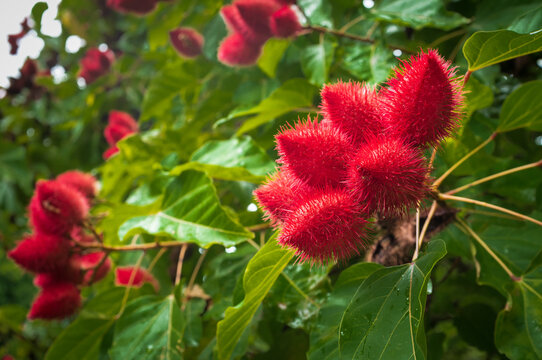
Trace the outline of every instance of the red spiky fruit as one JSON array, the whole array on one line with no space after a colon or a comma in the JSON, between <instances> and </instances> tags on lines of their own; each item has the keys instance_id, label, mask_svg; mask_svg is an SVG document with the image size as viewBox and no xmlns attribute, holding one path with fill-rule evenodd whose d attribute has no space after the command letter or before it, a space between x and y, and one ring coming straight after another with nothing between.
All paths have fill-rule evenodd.
<instances>
[{"instance_id":1,"label":"red spiky fruit","mask_svg":"<svg viewBox=\"0 0 542 360\"><path fill-rule=\"evenodd\" d=\"M154 10L157 0L107 0L107 6L119 12L124 13L130 13L141 16L145 15Z\"/></svg>"},{"instance_id":2,"label":"red spiky fruit","mask_svg":"<svg viewBox=\"0 0 542 360\"><path fill-rule=\"evenodd\" d=\"M295 35L299 31L301 30L301 25L296 14L294 10L288 6L285 6L273 13L270 19L270 26L272 33L275 37L283 38L287 38Z\"/></svg>"},{"instance_id":3,"label":"red spiky fruit","mask_svg":"<svg viewBox=\"0 0 542 360\"><path fill-rule=\"evenodd\" d=\"M321 95L322 99L321 108L325 120L330 122L337 127L350 136L355 143L359 144L382 133L383 129L378 99L375 89L365 84L361 84L356 82L344 82L340 81L331 85L326 85L322 88Z\"/></svg>"},{"instance_id":4,"label":"red spiky fruit","mask_svg":"<svg viewBox=\"0 0 542 360\"><path fill-rule=\"evenodd\" d=\"M199 32L192 28L184 27L180 27L169 32L170 40L174 48L181 57L188 58L194 58L200 55L202 52L204 42L204 38Z\"/></svg>"},{"instance_id":5,"label":"red spiky fruit","mask_svg":"<svg viewBox=\"0 0 542 360\"><path fill-rule=\"evenodd\" d=\"M138 132L138 125L135 119L129 114L125 112L115 110L111 110L109 114L108 124L104 130L104 136L111 147L114 147L118 141L131 134Z\"/></svg>"},{"instance_id":6,"label":"red spiky fruit","mask_svg":"<svg viewBox=\"0 0 542 360\"><path fill-rule=\"evenodd\" d=\"M78 171L74 170L65 172L57 176L56 180L61 183L65 184L74 188L81 192L88 200L92 199L96 196L97 190L97 180L92 175Z\"/></svg>"},{"instance_id":7,"label":"red spiky fruit","mask_svg":"<svg viewBox=\"0 0 542 360\"><path fill-rule=\"evenodd\" d=\"M278 172L263 185L253 192L259 204L265 212L265 217L270 220L273 225L279 225L288 218L295 209L299 207L306 197L311 193L313 189L298 178L290 171L283 169Z\"/></svg>"},{"instance_id":8,"label":"red spiky fruit","mask_svg":"<svg viewBox=\"0 0 542 360\"><path fill-rule=\"evenodd\" d=\"M159 284L152 274L145 269L137 267L129 266L124 267L117 267L115 271L115 286L128 286L141 287L145 283L150 283L154 287L155 291L159 292Z\"/></svg>"},{"instance_id":9,"label":"red spiky fruit","mask_svg":"<svg viewBox=\"0 0 542 360\"><path fill-rule=\"evenodd\" d=\"M73 257L73 261L74 267L80 269L84 274L82 285L87 286L99 281L105 277L108 273L110 269L112 264L110 259L105 252L94 252L89 254L81 255L77 255Z\"/></svg>"},{"instance_id":10,"label":"red spiky fruit","mask_svg":"<svg viewBox=\"0 0 542 360\"><path fill-rule=\"evenodd\" d=\"M106 150L102 155L104 160L106 160L108 159L119 152L120 151L118 147L116 146L112 146Z\"/></svg>"},{"instance_id":11,"label":"red spiky fruit","mask_svg":"<svg viewBox=\"0 0 542 360\"><path fill-rule=\"evenodd\" d=\"M237 0L231 5L224 6L221 10L221 14L227 27L231 32L239 34L250 43L254 45L260 45L266 42L273 35L271 29L269 20L271 15L280 8L280 5L272 1L266 0Z\"/></svg>"},{"instance_id":12,"label":"red spiky fruit","mask_svg":"<svg viewBox=\"0 0 542 360\"><path fill-rule=\"evenodd\" d=\"M444 138L450 135L457 126L462 113L463 95L460 81L455 75L455 68L451 68L449 63L439 56L436 50L428 50L427 54L422 52L417 56L412 57L409 62L405 61L395 72L395 76L387 82L388 87L381 90L381 100L383 115L389 135L393 137L399 136L420 147L437 145Z\"/></svg>"},{"instance_id":13,"label":"red spiky fruit","mask_svg":"<svg viewBox=\"0 0 542 360\"><path fill-rule=\"evenodd\" d=\"M90 48L85 54L85 56L81 59L80 64L80 71L79 76L85 79L85 83L89 84L95 81L99 77L107 73L111 67L115 59L114 53L110 50L101 51L97 48Z\"/></svg>"},{"instance_id":14,"label":"red spiky fruit","mask_svg":"<svg viewBox=\"0 0 542 360\"><path fill-rule=\"evenodd\" d=\"M419 149L406 144L400 139L393 139L387 138L377 138L367 143L362 145L350 164L346 184L358 201L365 205L368 213L376 212L382 216L402 215L410 208L414 208L418 203L428 192L428 176L429 170L423 155Z\"/></svg>"},{"instance_id":15,"label":"red spiky fruit","mask_svg":"<svg viewBox=\"0 0 542 360\"><path fill-rule=\"evenodd\" d=\"M38 232L42 233L63 235L68 233L72 227L82 223L88 213L88 204L86 199L78 190L57 181L51 180L39 180L36 185L36 189L29 206L30 219L32 224Z\"/></svg>"},{"instance_id":16,"label":"red spiky fruit","mask_svg":"<svg viewBox=\"0 0 542 360\"><path fill-rule=\"evenodd\" d=\"M221 43L219 47L217 56L219 61L229 66L249 66L255 64L261 53L261 45L256 45L249 42L239 33L233 33L224 39Z\"/></svg>"},{"instance_id":17,"label":"red spiky fruit","mask_svg":"<svg viewBox=\"0 0 542 360\"><path fill-rule=\"evenodd\" d=\"M368 223L359 205L350 195L346 189L323 189L314 193L312 197L303 204L288 217L284 224L278 240L281 245L294 249L301 261L309 261L323 263L330 261L343 260L359 253L359 249L363 246L367 236L367 227Z\"/></svg>"},{"instance_id":18,"label":"red spiky fruit","mask_svg":"<svg viewBox=\"0 0 542 360\"><path fill-rule=\"evenodd\" d=\"M70 315L74 314L79 307L81 302L80 292L75 285L67 282L60 282L56 283L51 283L47 284L36 298L33 303L28 316L29 319L34 319L38 318L45 319L60 319Z\"/></svg>"},{"instance_id":19,"label":"red spiky fruit","mask_svg":"<svg viewBox=\"0 0 542 360\"><path fill-rule=\"evenodd\" d=\"M277 148L280 155L280 161L286 169L290 170L298 177L312 186L322 186L329 185L335 187L340 187L346 176L346 170L349 158L354 153L354 149L348 136L335 127L313 121L309 116L306 122L299 122L293 127L283 129L276 137Z\"/></svg>"},{"instance_id":20,"label":"red spiky fruit","mask_svg":"<svg viewBox=\"0 0 542 360\"><path fill-rule=\"evenodd\" d=\"M64 267L68 264L70 253L70 245L68 240L58 235L50 235L42 233L37 233L25 238L12 250L7 255L16 262L20 266L29 271L38 273L43 272L54 272Z\"/></svg>"}]
</instances>

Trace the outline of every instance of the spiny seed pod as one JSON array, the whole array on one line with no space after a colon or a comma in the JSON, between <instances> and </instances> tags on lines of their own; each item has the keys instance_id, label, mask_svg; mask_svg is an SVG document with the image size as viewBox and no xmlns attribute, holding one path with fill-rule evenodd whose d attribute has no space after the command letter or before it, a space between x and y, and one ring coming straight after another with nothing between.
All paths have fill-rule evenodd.
<instances>
[{"instance_id":1,"label":"spiny seed pod","mask_svg":"<svg viewBox=\"0 0 542 360\"><path fill-rule=\"evenodd\" d=\"M261 53L261 45L255 45L249 42L238 33L233 33L224 39L220 45L217 56L219 61L230 66L249 66L255 64Z\"/></svg>"},{"instance_id":2,"label":"spiny seed pod","mask_svg":"<svg viewBox=\"0 0 542 360\"><path fill-rule=\"evenodd\" d=\"M442 139L450 135L457 126L462 113L463 99L460 80L455 77L455 68L450 68L450 64L440 57L435 50L430 50L426 53L422 52L417 56L411 58L410 62L403 62L403 66L395 71L395 77L387 82L388 87L381 91L381 101L383 108L383 116L390 136L394 137L398 136L420 147L437 145Z\"/></svg>"},{"instance_id":3,"label":"spiny seed pod","mask_svg":"<svg viewBox=\"0 0 542 360\"><path fill-rule=\"evenodd\" d=\"M272 35L269 19L272 14L280 8L280 5L272 1L266 0L237 0L231 5L224 6L221 10L221 14L227 27L231 32L239 34L250 43L254 45L261 45L267 41Z\"/></svg>"},{"instance_id":4,"label":"spiny seed pod","mask_svg":"<svg viewBox=\"0 0 542 360\"><path fill-rule=\"evenodd\" d=\"M409 208L416 207L417 203L425 196L428 190L428 168L422 154L419 149L407 145L400 139L393 139L385 137L375 139L361 146L355 157L350 162L346 184L351 191L353 195L360 203L365 204L367 213L375 212L383 216L403 215Z\"/></svg>"},{"instance_id":5,"label":"spiny seed pod","mask_svg":"<svg viewBox=\"0 0 542 360\"><path fill-rule=\"evenodd\" d=\"M81 59L80 63L80 67L81 67L79 76L85 79L85 83L89 84L95 81L99 77L107 73L109 70L115 59L114 53L110 50L101 51L97 48L90 48L85 54L85 56Z\"/></svg>"},{"instance_id":6,"label":"spiny seed pod","mask_svg":"<svg viewBox=\"0 0 542 360\"><path fill-rule=\"evenodd\" d=\"M301 25L296 14L294 10L288 6L286 6L273 13L270 19L270 26L272 33L275 37L283 38L287 38L295 35L299 31L301 30Z\"/></svg>"},{"instance_id":7,"label":"spiny seed pod","mask_svg":"<svg viewBox=\"0 0 542 360\"><path fill-rule=\"evenodd\" d=\"M31 223L39 233L63 235L69 233L73 226L81 224L88 213L88 203L84 196L78 191L71 187L57 181L49 180L50 181L41 180L37 182L35 192L30 202L29 209Z\"/></svg>"},{"instance_id":8,"label":"spiny seed pod","mask_svg":"<svg viewBox=\"0 0 542 360\"><path fill-rule=\"evenodd\" d=\"M265 213L265 217L270 220L273 225L277 226L287 219L290 214L298 207L311 192L312 188L299 179L290 171L283 169L278 172L263 185L258 188L254 193L255 197Z\"/></svg>"},{"instance_id":9,"label":"spiny seed pod","mask_svg":"<svg viewBox=\"0 0 542 360\"><path fill-rule=\"evenodd\" d=\"M312 186L326 186L341 187L346 175L346 168L350 157L354 152L350 138L335 127L317 123L308 117L307 122L299 122L292 128L286 128L276 135L277 148L280 155L280 161L284 167L291 171L299 178L305 181Z\"/></svg>"},{"instance_id":10,"label":"spiny seed pod","mask_svg":"<svg viewBox=\"0 0 542 360\"><path fill-rule=\"evenodd\" d=\"M74 314L79 307L81 302L80 292L75 285L67 282L61 282L57 283L51 283L47 284L36 298L33 303L28 316L29 319L34 319L38 318L45 319L60 319L70 315Z\"/></svg>"},{"instance_id":11,"label":"spiny seed pod","mask_svg":"<svg viewBox=\"0 0 542 360\"><path fill-rule=\"evenodd\" d=\"M115 286L126 286L141 287L145 283L150 283L154 287L155 291L159 292L159 284L152 274L145 269L140 268L138 267L129 266L125 267L117 267L115 271Z\"/></svg>"},{"instance_id":12,"label":"spiny seed pod","mask_svg":"<svg viewBox=\"0 0 542 360\"><path fill-rule=\"evenodd\" d=\"M194 58L198 56L202 53L203 43L204 45L204 39L202 35L194 29L186 27L182 27L170 31L169 34L170 40L174 48L181 57L188 58Z\"/></svg>"},{"instance_id":13,"label":"spiny seed pod","mask_svg":"<svg viewBox=\"0 0 542 360\"><path fill-rule=\"evenodd\" d=\"M87 199L91 200L96 196L97 190L97 180L92 175L78 171L74 170L65 172L57 176L56 181L65 184L74 188L81 192Z\"/></svg>"},{"instance_id":14,"label":"spiny seed pod","mask_svg":"<svg viewBox=\"0 0 542 360\"><path fill-rule=\"evenodd\" d=\"M52 272L60 270L67 265L69 261L70 251L71 247L68 240L58 235L51 235L39 233L25 238L12 250L7 255L16 262L20 266L29 271L38 273L45 272Z\"/></svg>"},{"instance_id":15,"label":"spiny seed pod","mask_svg":"<svg viewBox=\"0 0 542 360\"><path fill-rule=\"evenodd\" d=\"M156 5L157 0L107 0L107 6L119 12L126 13L130 13L138 15L145 15L153 11Z\"/></svg>"},{"instance_id":16,"label":"spiny seed pod","mask_svg":"<svg viewBox=\"0 0 542 360\"><path fill-rule=\"evenodd\" d=\"M362 143L382 133L383 129L380 109L376 91L371 87L367 85L354 82L346 83L340 81L332 85L325 85L321 92L322 101L321 106L322 112L325 120L330 122L337 127L350 136L356 144Z\"/></svg>"},{"instance_id":17,"label":"spiny seed pod","mask_svg":"<svg viewBox=\"0 0 542 360\"><path fill-rule=\"evenodd\" d=\"M313 196L290 215L284 224L278 240L281 245L294 249L301 261L309 261L323 263L330 261L343 260L357 254L367 238L366 228L368 223L357 202L343 189L326 189L315 192Z\"/></svg>"},{"instance_id":18,"label":"spiny seed pod","mask_svg":"<svg viewBox=\"0 0 542 360\"><path fill-rule=\"evenodd\" d=\"M83 255L75 255L73 258L73 263L76 268L78 268L84 272L84 277L82 281L82 285L87 286L99 281L105 277L108 273L110 269L112 264L110 259L105 252L96 252ZM104 257L108 257L105 260ZM99 266L96 270L96 268L99 264Z\"/></svg>"},{"instance_id":19,"label":"spiny seed pod","mask_svg":"<svg viewBox=\"0 0 542 360\"><path fill-rule=\"evenodd\" d=\"M104 136L109 145L113 147L119 141L123 138L131 134L138 132L139 129L136 120L129 114L125 112L114 110L109 112L108 124L104 130Z\"/></svg>"},{"instance_id":20,"label":"spiny seed pod","mask_svg":"<svg viewBox=\"0 0 542 360\"><path fill-rule=\"evenodd\" d=\"M116 146L112 146L106 150L102 155L104 160L106 160L108 159L119 152L119 148Z\"/></svg>"}]
</instances>

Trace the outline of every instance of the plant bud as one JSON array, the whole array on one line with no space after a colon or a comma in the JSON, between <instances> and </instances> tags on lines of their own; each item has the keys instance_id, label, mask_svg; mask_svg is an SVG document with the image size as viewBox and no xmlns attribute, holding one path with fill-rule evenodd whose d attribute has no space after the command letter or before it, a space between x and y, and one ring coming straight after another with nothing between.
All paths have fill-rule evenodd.
<instances>
[{"instance_id":1,"label":"plant bud","mask_svg":"<svg viewBox=\"0 0 542 360\"><path fill-rule=\"evenodd\" d=\"M255 64L261 53L261 45L254 45L248 42L238 33L233 33L224 39L220 45L217 56L219 61L229 66L249 66Z\"/></svg>"},{"instance_id":2,"label":"plant bud","mask_svg":"<svg viewBox=\"0 0 542 360\"><path fill-rule=\"evenodd\" d=\"M126 286L141 287L145 283L150 283L154 287L155 291L159 292L159 284L153 275L146 270L141 268L136 268L132 266L125 267L117 267L115 271L115 286Z\"/></svg>"},{"instance_id":3,"label":"plant bud","mask_svg":"<svg viewBox=\"0 0 542 360\"><path fill-rule=\"evenodd\" d=\"M301 30L301 25L296 14L294 10L288 6L285 6L274 13L270 18L270 26L272 33L275 37L283 38L287 38L295 35L299 31Z\"/></svg>"},{"instance_id":4,"label":"plant bud","mask_svg":"<svg viewBox=\"0 0 542 360\"><path fill-rule=\"evenodd\" d=\"M185 27L183 28L178 28L170 31L169 34L170 40L172 44L175 49L182 57L187 58L194 58L200 55L202 51L204 40L203 36L198 32L194 29Z\"/></svg>"},{"instance_id":5,"label":"plant bud","mask_svg":"<svg viewBox=\"0 0 542 360\"><path fill-rule=\"evenodd\" d=\"M60 282L56 283L48 283L34 300L27 318L34 319L38 318L45 319L60 319L70 315L74 314L79 307L81 302L80 292L75 285L67 282Z\"/></svg>"},{"instance_id":6,"label":"plant bud","mask_svg":"<svg viewBox=\"0 0 542 360\"><path fill-rule=\"evenodd\" d=\"M58 176L55 180L76 189L82 193L87 199L91 200L96 196L97 190L97 180L92 175L77 171L66 171Z\"/></svg>"},{"instance_id":7,"label":"plant bud","mask_svg":"<svg viewBox=\"0 0 542 360\"><path fill-rule=\"evenodd\" d=\"M37 273L58 271L67 265L69 261L70 251L70 245L68 240L58 235L51 235L39 233L25 238L12 250L7 255L16 262L20 266L29 271Z\"/></svg>"},{"instance_id":8,"label":"plant bud","mask_svg":"<svg viewBox=\"0 0 542 360\"><path fill-rule=\"evenodd\" d=\"M86 51L85 56L81 59L80 64L80 71L79 76L85 79L85 83L89 84L95 81L99 77L107 73L109 70L115 59L114 53L110 50L102 51L97 48L92 48Z\"/></svg>"}]
</instances>

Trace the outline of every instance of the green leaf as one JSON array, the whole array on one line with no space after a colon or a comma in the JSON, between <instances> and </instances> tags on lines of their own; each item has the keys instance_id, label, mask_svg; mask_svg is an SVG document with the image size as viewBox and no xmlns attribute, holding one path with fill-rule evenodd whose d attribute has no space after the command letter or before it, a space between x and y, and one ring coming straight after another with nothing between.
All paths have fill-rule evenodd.
<instances>
[{"instance_id":1,"label":"green leaf","mask_svg":"<svg viewBox=\"0 0 542 360\"><path fill-rule=\"evenodd\" d=\"M415 29L420 29L426 27L432 27L447 30L454 28L467 23L467 19L457 13L446 10L442 1L438 0L426 0L422 1L414 0L382 0L371 12L375 15L377 19L387 21L406 26L409 26Z\"/></svg>"},{"instance_id":2,"label":"green leaf","mask_svg":"<svg viewBox=\"0 0 542 360\"><path fill-rule=\"evenodd\" d=\"M542 80L528 82L523 84L513 91L506 99L501 109L498 131L504 132L524 127L538 131L542 130L542 103L539 99L542 92ZM541 38L541 47L542 45L542 36Z\"/></svg>"},{"instance_id":3,"label":"green leaf","mask_svg":"<svg viewBox=\"0 0 542 360\"><path fill-rule=\"evenodd\" d=\"M284 83L281 87L274 91L271 95L256 106L250 109L236 113L233 117L237 117L251 115L257 115L245 121L238 131L237 136L254 129L263 124L300 107L308 107L312 106L313 97L316 92L316 88L310 84L304 79L290 79Z\"/></svg>"},{"instance_id":4,"label":"green leaf","mask_svg":"<svg viewBox=\"0 0 542 360\"><path fill-rule=\"evenodd\" d=\"M302 68L309 82L317 86L320 86L328 80L329 70L333 59L334 51L334 46L331 42L323 40L318 44L307 46L302 51L301 62Z\"/></svg>"},{"instance_id":5,"label":"green leaf","mask_svg":"<svg viewBox=\"0 0 542 360\"><path fill-rule=\"evenodd\" d=\"M197 171L189 170L182 173L167 187L160 211L150 215L133 218L125 222L119 229L119 238L124 239L135 234L143 232L154 235L169 237L182 242L193 242L205 248L215 244L220 244L227 247L232 246L254 236L241 225L230 217L221 205L211 180L203 173Z\"/></svg>"},{"instance_id":6,"label":"green leaf","mask_svg":"<svg viewBox=\"0 0 542 360\"><path fill-rule=\"evenodd\" d=\"M246 269L243 280L243 286L245 293L243 301L234 307L230 307L226 310L224 319L218 323L217 330L217 336L218 356L219 360L228 360L241 336L264 298L284 268L295 254L291 251L283 248L276 242L276 235L268 241L249 262Z\"/></svg>"},{"instance_id":7,"label":"green leaf","mask_svg":"<svg viewBox=\"0 0 542 360\"><path fill-rule=\"evenodd\" d=\"M307 16L311 24L323 26L333 28L333 21L332 17L333 9L332 7L333 1L325 0L298 0L296 5L303 9L303 13Z\"/></svg>"},{"instance_id":8,"label":"green leaf","mask_svg":"<svg viewBox=\"0 0 542 360\"><path fill-rule=\"evenodd\" d=\"M124 360L135 359L182 359L181 344L185 323L184 317L173 295L163 298L152 296L141 297L129 303L115 326L114 340L110 352L111 359L120 359Z\"/></svg>"},{"instance_id":9,"label":"green leaf","mask_svg":"<svg viewBox=\"0 0 542 360\"><path fill-rule=\"evenodd\" d=\"M527 274L519 281L515 282L510 294L507 307L499 313L496 323L495 337L497 348L511 360L533 360L542 358L542 265Z\"/></svg>"},{"instance_id":10,"label":"green leaf","mask_svg":"<svg viewBox=\"0 0 542 360\"><path fill-rule=\"evenodd\" d=\"M542 32L530 34L519 34L513 31L507 30L499 30L497 31L487 31L477 32L467 39L463 47L463 53L469 64L469 71L473 71L521 56L533 53L542 50Z\"/></svg>"},{"instance_id":11,"label":"green leaf","mask_svg":"<svg viewBox=\"0 0 542 360\"><path fill-rule=\"evenodd\" d=\"M43 14L48 8L48 4L45 2L39 1L41 2L34 3L36 4L32 7L31 14L35 24L34 29L39 33L41 33L41 25Z\"/></svg>"},{"instance_id":12,"label":"green leaf","mask_svg":"<svg viewBox=\"0 0 542 360\"><path fill-rule=\"evenodd\" d=\"M263 51L257 62L258 65L262 71L270 77L273 78L275 77L276 69L277 66L290 43L290 40L286 39L272 38L266 42L263 48Z\"/></svg>"},{"instance_id":13,"label":"green leaf","mask_svg":"<svg viewBox=\"0 0 542 360\"><path fill-rule=\"evenodd\" d=\"M187 169L191 169L204 171L211 177L225 180L244 181L259 183L263 181L267 175L275 170L275 164L262 148L249 137L245 136L240 138L233 138L229 140L217 141L210 141L205 144L193 154L191 158L192 162L180 165L171 170L170 175L177 175Z\"/></svg>"},{"instance_id":14,"label":"green leaf","mask_svg":"<svg viewBox=\"0 0 542 360\"><path fill-rule=\"evenodd\" d=\"M474 111L486 108L493 104L494 97L490 87L483 84L474 77L472 76L465 87L466 99L466 114L465 119L469 119Z\"/></svg>"},{"instance_id":15,"label":"green leaf","mask_svg":"<svg viewBox=\"0 0 542 360\"><path fill-rule=\"evenodd\" d=\"M534 8L515 19L513 23L507 29L514 31L518 33L526 33L533 32L542 28L542 4L536 8Z\"/></svg>"},{"instance_id":16,"label":"green leaf","mask_svg":"<svg viewBox=\"0 0 542 360\"><path fill-rule=\"evenodd\" d=\"M345 54L342 66L353 75L360 80L365 81L371 84L377 84L383 82L389 77L392 67L397 64L397 60L392 54L391 50L386 48L380 44L365 45L363 44L352 44L344 47Z\"/></svg>"},{"instance_id":17,"label":"green leaf","mask_svg":"<svg viewBox=\"0 0 542 360\"><path fill-rule=\"evenodd\" d=\"M427 284L432 268L446 254L445 243L441 240L435 240L430 242L424 255L413 263L378 270L368 277L361 285L352 299L341 320L339 340L340 354L343 359L425 359L425 334L423 330L423 318L425 310L426 290Z\"/></svg>"}]
</instances>

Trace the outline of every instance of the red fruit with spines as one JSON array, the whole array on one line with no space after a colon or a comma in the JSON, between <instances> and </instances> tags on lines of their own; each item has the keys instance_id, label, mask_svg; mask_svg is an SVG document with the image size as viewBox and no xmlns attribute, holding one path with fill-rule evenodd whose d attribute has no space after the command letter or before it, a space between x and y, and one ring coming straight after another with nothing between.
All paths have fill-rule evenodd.
<instances>
[{"instance_id":1,"label":"red fruit with spines","mask_svg":"<svg viewBox=\"0 0 542 360\"><path fill-rule=\"evenodd\" d=\"M401 137L419 147L436 146L441 140L450 135L457 126L462 114L463 100L461 82L455 75L455 68L451 68L449 63L439 56L436 50L428 50L427 54L422 52L417 56L411 58L410 62L404 61L401 68L395 70L395 76L387 82L387 87L381 91L380 97L387 133L392 137Z\"/></svg>"},{"instance_id":2,"label":"red fruit with spines","mask_svg":"<svg viewBox=\"0 0 542 360\"><path fill-rule=\"evenodd\" d=\"M181 27L170 31L169 34L170 40L174 48L182 57L187 58L194 58L200 55L202 52L204 42L204 38L199 32L192 28L185 27Z\"/></svg>"},{"instance_id":3,"label":"red fruit with spines","mask_svg":"<svg viewBox=\"0 0 542 360\"><path fill-rule=\"evenodd\" d=\"M80 61L80 67L81 67L79 75L84 78L86 83L89 84L95 81L99 77L107 73L109 70L115 59L114 53L110 50L101 51L97 48L90 48L85 54L85 55Z\"/></svg>"},{"instance_id":4,"label":"red fruit with spines","mask_svg":"<svg viewBox=\"0 0 542 360\"><path fill-rule=\"evenodd\" d=\"M295 12L290 6L286 6L276 11L270 18L270 26L272 33L275 37L283 38L287 38L295 35L302 28L297 16Z\"/></svg>"},{"instance_id":5,"label":"red fruit with spines","mask_svg":"<svg viewBox=\"0 0 542 360\"><path fill-rule=\"evenodd\" d=\"M74 284L67 282L58 282L56 283L48 283L38 295L32 305L28 317L30 319L34 319L38 318L45 319L60 319L70 315L74 314L81 304L81 299L79 290Z\"/></svg>"},{"instance_id":6,"label":"red fruit with spines","mask_svg":"<svg viewBox=\"0 0 542 360\"><path fill-rule=\"evenodd\" d=\"M80 269L84 274L82 281L82 285L87 286L99 281L105 277L108 273L111 268L111 261L105 252L94 252L89 254L81 255L75 255L72 260L74 267ZM95 267L101 264L97 269ZM104 256L106 259L104 260Z\"/></svg>"},{"instance_id":7,"label":"red fruit with spines","mask_svg":"<svg viewBox=\"0 0 542 360\"><path fill-rule=\"evenodd\" d=\"M106 160L108 159L119 152L120 151L118 147L117 146L113 146L109 148L102 154L104 160Z\"/></svg>"},{"instance_id":8,"label":"red fruit with spines","mask_svg":"<svg viewBox=\"0 0 542 360\"><path fill-rule=\"evenodd\" d=\"M298 178L290 171L283 169L278 172L263 185L253 192L259 204L265 212L265 217L275 226L279 225L288 218L295 209L297 209L304 200L313 190L313 189Z\"/></svg>"},{"instance_id":9,"label":"red fruit with spines","mask_svg":"<svg viewBox=\"0 0 542 360\"><path fill-rule=\"evenodd\" d=\"M377 93L373 87L355 82L344 82L340 81L331 85L324 85L321 92L322 101L321 108L325 121L333 124L351 137L354 143L358 145L382 133L383 129L381 114Z\"/></svg>"},{"instance_id":10,"label":"red fruit with spines","mask_svg":"<svg viewBox=\"0 0 542 360\"><path fill-rule=\"evenodd\" d=\"M58 271L67 266L69 262L70 251L71 247L68 240L58 235L50 235L42 233L37 233L25 238L12 250L7 255L16 262L20 266L29 271L37 273L46 272L53 272Z\"/></svg>"},{"instance_id":11,"label":"red fruit with spines","mask_svg":"<svg viewBox=\"0 0 542 360\"><path fill-rule=\"evenodd\" d=\"M221 43L219 47L217 56L219 61L229 66L249 66L255 64L261 53L261 45L255 45L249 42L238 33L233 33L224 39Z\"/></svg>"},{"instance_id":12,"label":"red fruit with spines","mask_svg":"<svg viewBox=\"0 0 542 360\"><path fill-rule=\"evenodd\" d=\"M37 182L35 192L30 202L29 209L31 223L37 231L41 233L63 235L69 233L73 226L81 224L88 214L88 203L84 196L77 190L60 182L52 180L41 180Z\"/></svg>"},{"instance_id":13,"label":"red fruit with spines","mask_svg":"<svg viewBox=\"0 0 542 360\"><path fill-rule=\"evenodd\" d=\"M128 113L116 110L113 110L109 112L108 124L104 130L104 135L106 139L110 146L115 146L118 141L131 134L138 132L139 129L136 120Z\"/></svg>"},{"instance_id":14,"label":"red fruit with spines","mask_svg":"<svg viewBox=\"0 0 542 360\"><path fill-rule=\"evenodd\" d=\"M349 159L355 152L351 142L348 136L335 127L313 121L309 116L305 122L298 122L295 127L285 128L276 136L277 149L280 155L280 161L284 167L311 186L324 186L341 187L346 177L346 170Z\"/></svg>"},{"instance_id":15,"label":"red fruit with spines","mask_svg":"<svg viewBox=\"0 0 542 360\"><path fill-rule=\"evenodd\" d=\"M124 13L130 13L141 16L149 13L153 11L156 6L157 0L107 0L107 6L119 12Z\"/></svg>"},{"instance_id":16,"label":"red fruit with spines","mask_svg":"<svg viewBox=\"0 0 542 360\"><path fill-rule=\"evenodd\" d=\"M70 237L74 242L84 244L88 244L96 242L96 240L93 235L90 234L84 231L84 229L80 227L74 227L70 233Z\"/></svg>"},{"instance_id":17,"label":"red fruit with spines","mask_svg":"<svg viewBox=\"0 0 542 360\"><path fill-rule=\"evenodd\" d=\"M145 283L150 283L154 287L155 291L159 292L159 284L152 274L145 269L137 267L129 266L124 267L117 267L115 270L115 286L126 286L141 287Z\"/></svg>"},{"instance_id":18,"label":"red fruit with spines","mask_svg":"<svg viewBox=\"0 0 542 360\"><path fill-rule=\"evenodd\" d=\"M429 191L428 166L420 150L407 144L401 139L395 139L382 136L362 145L350 164L346 184L354 196L360 203L365 205L367 214L375 212L384 217L401 215L407 212L409 208L415 208L418 203Z\"/></svg>"},{"instance_id":19,"label":"red fruit with spines","mask_svg":"<svg viewBox=\"0 0 542 360\"><path fill-rule=\"evenodd\" d=\"M278 242L283 246L294 249L302 262L307 261L323 263L330 261L343 260L359 253L359 249L363 247L367 237L367 227L368 223L360 206L350 195L346 189L333 189L325 188L314 192L312 196L289 216L285 222L279 237Z\"/></svg>"},{"instance_id":20,"label":"red fruit with spines","mask_svg":"<svg viewBox=\"0 0 542 360\"><path fill-rule=\"evenodd\" d=\"M92 175L78 171L74 170L65 172L57 176L56 180L61 183L65 184L74 188L81 192L87 199L91 200L96 196L97 190L97 180Z\"/></svg>"},{"instance_id":21,"label":"red fruit with spines","mask_svg":"<svg viewBox=\"0 0 542 360\"><path fill-rule=\"evenodd\" d=\"M280 8L280 5L272 1L266 0L237 0L231 5L224 6L221 10L221 14L230 32L239 34L250 43L254 45L261 45L273 36L271 29L269 20L271 15Z\"/></svg>"}]
</instances>

